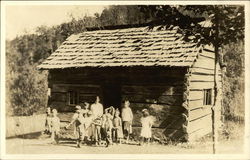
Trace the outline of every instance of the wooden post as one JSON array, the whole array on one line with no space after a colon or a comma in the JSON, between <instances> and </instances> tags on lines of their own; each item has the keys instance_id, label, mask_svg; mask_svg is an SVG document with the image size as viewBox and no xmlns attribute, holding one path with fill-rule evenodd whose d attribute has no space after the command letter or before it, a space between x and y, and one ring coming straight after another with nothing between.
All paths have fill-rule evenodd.
<instances>
[{"instance_id":1,"label":"wooden post","mask_svg":"<svg viewBox=\"0 0 250 160\"><path fill-rule=\"evenodd\" d=\"M217 102L218 89L217 78L217 67L219 55L219 45L220 45L218 40L219 34L219 21L218 12L219 11L215 10L215 39L213 44L215 53L214 66L214 98L213 105L211 109L212 109L212 131L213 149L213 154L217 153L216 152L216 148L218 140L218 136L217 132L218 132L216 123L216 114L217 108L216 110Z\"/></svg>"}]
</instances>

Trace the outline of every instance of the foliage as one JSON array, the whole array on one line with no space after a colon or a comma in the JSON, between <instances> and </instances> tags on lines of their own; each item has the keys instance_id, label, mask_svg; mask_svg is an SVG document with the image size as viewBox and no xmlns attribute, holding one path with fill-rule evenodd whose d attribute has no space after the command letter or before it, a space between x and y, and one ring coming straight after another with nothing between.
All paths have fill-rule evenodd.
<instances>
[{"instance_id":1,"label":"foliage","mask_svg":"<svg viewBox=\"0 0 250 160\"><path fill-rule=\"evenodd\" d=\"M175 6L160 5L154 6L140 6L142 12L147 13L148 17L154 22L152 26L161 24L170 28L178 25L178 32L183 35L183 40L188 41L195 42L199 45L213 45L216 56L215 58L215 62L220 63L223 68L223 56L228 68L224 76L224 95L229 99L224 99L224 109L226 116L231 116L242 111L244 112L244 96L240 96L244 91L244 70L243 72L244 64L243 62L244 58L244 51L241 51L244 45L241 45L241 49L237 46L244 38L244 6L238 5L197 5ZM216 103L217 91L217 86L215 82L214 94L215 96L214 102ZM226 49L225 53L219 51L224 48Z\"/></svg>"},{"instance_id":2,"label":"foliage","mask_svg":"<svg viewBox=\"0 0 250 160\"><path fill-rule=\"evenodd\" d=\"M6 109L8 115L31 115L35 112L38 112L41 108L45 108L47 104L47 100L46 96L40 96L47 94L47 71L38 71L35 67L35 65L30 64L30 60L28 56L23 56L17 49L15 45L9 44L11 42L7 42L6 61L7 65L6 70L6 93L7 91L6 98ZM25 46L22 47L25 48Z\"/></svg>"},{"instance_id":3,"label":"foliage","mask_svg":"<svg viewBox=\"0 0 250 160\"><path fill-rule=\"evenodd\" d=\"M223 91L224 97L228 97L227 98L223 100L223 106L225 118L230 119L240 119L238 118L244 119L244 105L244 82L244 46L243 42L239 42L237 43L233 43L224 47L223 48L222 52L224 52L224 59L227 64L226 71L223 78Z\"/></svg>"},{"instance_id":4,"label":"foliage","mask_svg":"<svg viewBox=\"0 0 250 160\"><path fill-rule=\"evenodd\" d=\"M202 44L212 44L220 46L223 50L224 60L227 64L227 70L224 77L225 83L225 96L230 97L231 101L224 101L225 112L229 116L238 110L237 113L242 113L242 106L238 106L243 103L244 96L240 96L244 90L244 72L243 67L244 51L239 52L237 40L243 38L244 22L244 6L226 6L218 5L214 6L210 5L202 6L169 6L165 5L135 6L118 6L110 6L104 9L101 14L96 13L94 16L84 16L80 18L71 17L71 22L66 22L56 26L50 27L43 26L37 27L35 34L28 34L18 37L7 43L6 51L6 80L7 84L6 89L7 100L6 102L9 112L15 115L29 115L46 106L47 71L39 71L35 68L42 61L55 51L63 41L72 34L83 32L90 27L98 27L129 24L138 24L149 23L155 25L167 25L170 29L174 26L179 26L179 32L185 35L184 40L196 41ZM215 40L216 28L220 31ZM217 27L215 21L219 22ZM236 42L234 45L228 45Z\"/></svg>"},{"instance_id":5,"label":"foliage","mask_svg":"<svg viewBox=\"0 0 250 160\"><path fill-rule=\"evenodd\" d=\"M244 6L237 5L193 5L179 6L157 5L152 5L148 6L140 6L142 12L147 13L148 17L154 22L153 24L157 25L161 24L171 28L171 27L175 26L179 26L179 32L183 34L185 40L190 41L197 42L200 44L206 44L220 47L229 43L236 42L240 39L244 39Z\"/></svg>"}]
</instances>

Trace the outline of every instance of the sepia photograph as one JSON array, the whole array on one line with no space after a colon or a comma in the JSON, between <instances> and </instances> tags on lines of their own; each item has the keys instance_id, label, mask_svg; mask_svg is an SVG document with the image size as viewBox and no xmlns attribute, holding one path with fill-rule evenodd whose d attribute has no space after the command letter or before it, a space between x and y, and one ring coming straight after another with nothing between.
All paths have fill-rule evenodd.
<instances>
[{"instance_id":1,"label":"sepia photograph","mask_svg":"<svg viewBox=\"0 0 250 160\"><path fill-rule=\"evenodd\" d=\"M52 155L57 155L59 159L64 158L99 159L107 158L114 159L130 158L151 159L157 159L158 154L161 158L172 159L192 159L191 155L207 159L211 156L225 155L219 159L249 159L249 117L248 100L246 94L249 90L247 79L246 69L249 64L249 56L247 52L247 25L249 25L249 2L221 3L152 3L108 3L96 1L91 3L54 1L50 3L34 2L12 2L2 1L1 6L1 159L21 158L26 159L50 159Z\"/></svg>"}]
</instances>

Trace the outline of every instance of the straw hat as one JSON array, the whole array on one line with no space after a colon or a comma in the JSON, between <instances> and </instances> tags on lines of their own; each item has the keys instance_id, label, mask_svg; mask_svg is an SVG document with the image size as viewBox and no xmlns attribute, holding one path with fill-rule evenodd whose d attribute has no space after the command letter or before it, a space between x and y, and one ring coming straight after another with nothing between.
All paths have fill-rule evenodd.
<instances>
[{"instance_id":1,"label":"straw hat","mask_svg":"<svg viewBox=\"0 0 250 160\"><path fill-rule=\"evenodd\" d=\"M76 110L80 110L81 108L81 106L79 105L77 105L75 106Z\"/></svg>"}]
</instances>

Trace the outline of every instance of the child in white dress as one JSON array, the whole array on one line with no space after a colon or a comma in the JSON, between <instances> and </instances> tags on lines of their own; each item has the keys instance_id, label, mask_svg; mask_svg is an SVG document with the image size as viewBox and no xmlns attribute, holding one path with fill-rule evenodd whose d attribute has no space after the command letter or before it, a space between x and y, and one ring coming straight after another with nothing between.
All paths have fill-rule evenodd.
<instances>
[{"instance_id":1,"label":"child in white dress","mask_svg":"<svg viewBox=\"0 0 250 160\"><path fill-rule=\"evenodd\" d=\"M142 126L141 133L142 141L141 140L142 144L145 140L148 144L149 143L151 136L152 138L152 133L151 129L153 124L153 117L151 116L150 115L147 109L144 109L142 110L143 116L141 119L141 122Z\"/></svg>"},{"instance_id":2,"label":"child in white dress","mask_svg":"<svg viewBox=\"0 0 250 160\"><path fill-rule=\"evenodd\" d=\"M53 142L51 143L55 143L58 144L59 142L59 138L60 124L60 120L57 116L57 110L55 109L52 110L51 126L51 138Z\"/></svg>"}]
</instances>

